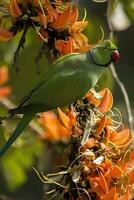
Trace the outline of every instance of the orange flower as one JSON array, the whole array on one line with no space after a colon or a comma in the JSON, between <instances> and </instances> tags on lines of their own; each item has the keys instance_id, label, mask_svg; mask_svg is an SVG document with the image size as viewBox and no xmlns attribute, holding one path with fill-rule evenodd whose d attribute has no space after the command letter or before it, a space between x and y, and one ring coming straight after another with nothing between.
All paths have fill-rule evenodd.
<instances>
[{"instance_id":1,"label":"orange flower","mask_svg":"<svg viewBox=\"0 0 134 200\"><path fill-rule=\"evenodd\" d=\"M76 117L72 110L66 113L68 114L63 113L59 107L58 109L58 118L52 111L46 112L41 115L39 119L39 123L43 126L45 130L43 136L44 139L55 140L61 140L70 138L70 137L72 133L72 127L75 125L76 121Z\"/></svg>"},{"instance_id":2,"label":"orange flower","mask_svg":"<svg viewBox=\"0 0 134 200\"><path fill-rule=\"evenodd\" d=\"M90 45L88 45L88 39L85 35L80 32L84 30L82 29L85 29L88 23L87 21L78 21L80 22L75 22L71 27L70 25L69 31L70 37L67 38L69 39L63 40L56 40L55 42L55 46L56 48L60 53L62 55L69 53L77 52L81 53L88 52L91 48L95 46L94 44Z\"/></svg>"},{"instance_id":3,"label":"orange flower","mask_svg":"<svg viewBox=\"0 0 134 200\"><path fill-rule=\"evenodd\" d=\"M78 13L78 8L77 4L72 4L71 1L53 0L55 1L43 0L10 0L9 6L9 10L11 17L11 26L10 28L13 32L4 29L0 30L0 40L6 41L12 39L14 35L24 29L24 27L28 27L27 29L31 26L35 28L41 41L46 42L48 46L52 48L52 60L55 60L58 56L63 55L70 53L76 52L83 53L89 51L94 45L88 45L88 38L81 32L88 26L88 21L77 21L79 12ZM19 22L24 22L22 27L22 23Z\"/></svg>"},{"instance_id":4,"label":"orange flower","mask_svg":"<svg viewBox=\"0 0 134 200\"><path fill-rule=\"evenodd\" d=\"M90 90L86 95L86 96L92 105L96 106L100 112L105 113L109 111L110 110L111 110L113 103L113 98L111 93L109 89L107 88L106 88L100 92L98 93L94 91L96 90Z\"/></svg>"},{"instance_id":5,"label":"orange flower","mask_svg":"<svg viewBox=\"0 0 134 200\"><path fill-rule=\"evenodd\" d=\"M62 138L66 135L68 139L71 136L73 139L69 148L68 156L68 158L66 154L67 166L67 173L69 173L69 177L66 176L66 184L70 185L69 191L72 198L74 194L71 190L72 186L75 183L83 193L82 199L86 198L87 196L92 197L96 200L128 200L131 193L132 188L132 184L134 184L134 150L131 150L129 147L132 141L132 137L128 128L122 129L121 122L116 122L113 117L114 117L114 111L110 111L113 103L113 98L111 92L107 88L98 93L93 89L88 93L84 99L79 101L75 104L71 105L71 109L65 113L58 108L58 121L56 116L53 123L52 117L48 124L47 121L44 121L44 125L47 133L52 136L51 139L54 139L54 133L56 133L56 138ZM74 196L74 199L80 199L80 196ZM64 134L65 129L68 132ZM62 131L60 130L62 125ZM49 120L49 117L46 118ZM85 139L85 143L83 142ZM70 177L72 178L70 181Z\"/></svg>"}]
</instances>

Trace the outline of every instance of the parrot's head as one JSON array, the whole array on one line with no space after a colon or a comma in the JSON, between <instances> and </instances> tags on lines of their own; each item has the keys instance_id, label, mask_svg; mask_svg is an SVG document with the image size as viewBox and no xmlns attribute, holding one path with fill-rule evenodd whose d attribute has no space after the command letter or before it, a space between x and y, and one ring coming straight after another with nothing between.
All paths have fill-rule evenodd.
<instances>
[{"instance_id":1,"label":"parrot's head","mask_svg":"<svg viewBox=\"0 0 134 200\"><path fill-rule=\"evenodd\" d=\"M104 41L98 44L89 51L89 54L91 58L94 63L95 64L100 66L104 66L106 67L113 62L113 63L117 63L117 62L119 58L119 53L117 47L109 40L104 40Z\"/></svg>"}]
</instances>

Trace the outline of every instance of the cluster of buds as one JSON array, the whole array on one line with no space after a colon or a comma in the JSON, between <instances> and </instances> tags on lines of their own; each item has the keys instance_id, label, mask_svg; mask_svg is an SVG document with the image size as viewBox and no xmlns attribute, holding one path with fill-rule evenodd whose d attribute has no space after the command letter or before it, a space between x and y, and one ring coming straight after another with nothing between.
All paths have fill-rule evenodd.
<instances>
[{"instance_id":1,"label":"cluster of buds","mask_svg":"<svg viewBox=\"0 0 134 200\"><path fill-rule=\"evenodd\" d=\"M70 110L65 113L58 109L57 127L60 126L60 130L64 127L63 132L60 131L61 137L65 137L70 138L70 146L64 151L65 161L64 166L60 172L41 177L45 183L52 183L56 185L54 192L53 193L63 197L61 199L79 200L81 199L85 200L89 199L98 200L130 200L130 195L134 181L134 170L133 166L134 162L134 152L132 149L132 138L129 129L125 128L121 120L121 115L117 109L112 110L113 98L110 90L106 88L102 91L98 93L92 89L83 100L77 102L70 107ZM47 136L52 133L51 125L46 127L47 132ZM45 114L43 114L43 119L45 119ZM53 136L55 132L53 129ZM47 114L46 113L48 119L48 112Z\"/></svg>"}]
</instances>

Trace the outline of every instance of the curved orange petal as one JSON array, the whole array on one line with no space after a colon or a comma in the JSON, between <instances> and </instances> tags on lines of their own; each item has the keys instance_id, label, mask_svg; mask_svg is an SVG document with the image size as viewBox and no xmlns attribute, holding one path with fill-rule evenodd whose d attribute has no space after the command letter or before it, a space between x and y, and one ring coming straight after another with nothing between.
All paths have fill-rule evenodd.
<instances>
[{"instance_id":1,"label":"curved orange petal","mask_svg":"<svg viewBox=\"0 0 134 200\"><path fill-rule=\"evenodd\" d=\"M62 14L57 17L57 19L50 25L55 29L62 29L66 27L64 26L66 26L71 13L71 7L69 6Z\"/></svg>"},{"instance_id":2,"label":"curved orange petal","mask_svg":"<svg viewBox=\"0 0 134 200\"><path fill-rule=\"evenodd\" d=\"M5 41L7 41L13 38L13 32L11 32L3 28L0 28L0 40Z\"/></svg>"},{"instance_id":3,"label":"curved orange petal","mask_svg":"<svg viewBox=\"0 0 134 200\"><path fill-rule=\"evenodd\" d=\"M113 139L117 134L118 133L114 130L111 130L110 139L111 142Z\"/></svg>"},{"instance_id":4,"label":"curved orange petal","mask_svg":"<svg viewBox=\"0 0 134 200\"><path fill-rule=\"evenodd\" d=\"M91 89L90 91L86 93L85 97L89 99L87 100L91 100L94 96L94 89Z\"/></svg>"},{"instance_id":5,"label":"curved orange petal","mask_svg":"<svg viewBox=\"0 0 134 200\"><path fill-rule=\"evenodd\" d=\"M120 145L118 145L118 148L126 148L127 147L132 143L133 139L131 136L132 135L130 135L126 142L124 144Z\"/></svg>"},{"instance_id":6,"label":"curved orange petal","mask_svg":"<svg viewBox=\"0 0 134 200\"><path fill-rule=\"evenodd\" d=\"M18 16L22 15L22 12L18 5L17 0L10 0L9 8L10 12L13 17L18 17Z\"/></svg>"},{"instance_id":7,"label":"curved orange petal","mask_svg":"<svg viewBox=\"0 0 134 200\"><path fill-rule=\"evenodd\" d=\"M56 21L59 15L56 9L55 9L50 5L48 5L47 10L48 23L49 22L53 22L55 19Z\"/></svg>"},{"instance_id":8,"label":"curved orange petal","mask_svg":"<svg viewBox=\"0 0 134 200\"><path fill-rule=\"evenodd\" d=\"M44 28L45 30L47 27L47 16L42 14L40 14L39 17L40 17L40 21Z\"/></svg>"},{"instance_id":9,"label":"curved orange petal","mask_svg":"<svg viewBox=\"0 0 134 200\"><path fill-rule=\"evenodd\" d=\"M112 108L113 102L113 98L112 94L109 89L105 88L107 89L104 89L105 92L102 100L98 108L99 111L103 113L107 112ZM101 91L100 94L102 93Z\"/></svg>"},{"instance_id":10,"label":"curved orange petal","mask_svg":"<svg viewBox=\"0 0 134 200\"><path fill-rule=\"evenodd\" d=\"M99 173L100 177L99 175L100 178L98 182L99 186L103 192L104 191L106 193L108 193L108 186L105 178L102 172Z\"/></svg>"},{"instance_id":11,"label":"curved orange petal","mask_svg":"<svg viewBox=\"0 0 134 200\"><path fill-rule=\"evenodd\" d=\"M104 97L105 93L107 89L106 87L105 89L104 89L101 91L99 93L100 96Z\"/></svg>"},{"instance_id":12,"label":"curved orange petal","mask_svg":"<svg viewBox=\"0 0 134 200\"><path fill-rule=\"evenodd\" d=\"M106 122L106 116L104 115L101 119L98 124L98 126L96 130L93 134L95 136L99 136L101 134Z\"/></svg>"},{"instance_id":13,"label":"curved orange petal","mask_svg":"<svg viewBox=\"0 0 134 200\"><path fill-rule=\"evenodd\" d=\"M119 132L115 135L116 136L112 138L114 139L110 140L115 144L119 146L124 144L128 139L130 135L130 133L129 129L124 129L123 131Z\"/></svg>"},{"instance_id":14,"label":"curved orange petal","mask_svg":"<svg viewBox=\"0 0 134 200\"><path fill-rule=\"evenodd\" d=\"M71 26L73 24L77 21L78 15L78 10L77 6L73 6L72 9L71 14L69 18L69 22Z\"/></svg>"},{"instance_id":15,"label":"curved orange petal","mask_svg":"<svg viewBox=\"0 0 134 200\"><path fill-rule=\"evenodd\" d=\"M100 105L101 101L101 100L100 96L95 95L97 94L94 89L91 89L85 96L87 97L91 105L97 106L96 107Z\"/></svg>"},{"instance_id":16,"label":"curved orange petal","mask_svg":"<svg viewBox=\"0 0 134 200\"><path fill-rule=\"evenodd\" d=\"M57 108L60 122L64 125L62 126L65 126L66 128L70 128L70 118L63 112L62 111L58 106L58 110Z\"/></svg>"},{"instance_id":17,"label":"curved orange petal","mask_svg":"<svg viewBox=\"0 0 134 200\"><path fill-rule=\"evenodd\" d=\"M64 125L62 125L57 119L57 129L59 133L60 137L60 139L67 138L69 138L70 137L72 133L71 129L66 128Z\"/></svg>"},{"instance_id":18,"label":"curved orange petal","mask_svg":"<svg viewBox=\"0 0 134 200\"><path fill-rule=\"evenodd\" d=\"M71 110L67 112L67 115L70 119L70 121L73 127L76 123L76 113Z\"/></svg>"}]
</instances>

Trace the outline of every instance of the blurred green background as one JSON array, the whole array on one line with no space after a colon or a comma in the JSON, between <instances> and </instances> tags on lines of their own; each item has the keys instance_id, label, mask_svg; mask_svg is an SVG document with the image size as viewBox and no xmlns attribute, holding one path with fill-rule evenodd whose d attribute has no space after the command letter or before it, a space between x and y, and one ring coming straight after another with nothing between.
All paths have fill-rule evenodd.
<instances>
[{"instance_id":1,"label":"blurred green background","mask_svg":"<svg viewBox=\"0 0 134 200\"><path fill-rule=\"evenodd\" d=\"M23 135L0 161L0 200L41 200L47 198L43 196L46 189L32 168L33 166L39 171L50 172L53 170L54 164L60 162L60 157L64 148L64 145L60 143L58 144L54 143L54 145L40 140L36 133L27 128L27 129ZM35 63L35 59L42 44L36 39L36 34L33 30L29 30L27 39L24 51L21 51L19 57L19 64L20 70L17 76L15 70L12 66L14 52L21 34L19 34L10 42L0 42L0 65L5 64L9 66L9 84L12 88L12 94L10 98L13 103L18 104L22 98L26 95L29 90L40 77L37 73L37 69ZM134 0L120 0L111 18L115 31L114 35L120 52L120 60L116 67L117 72L121 80L124 84L128 93L130 100L132 111L134 114L134 94L133 90L134 84L134 49L133 51L134 43ZM80 19L82 19L84 15L84 7L87 11L87 18L89 22L88 28L84 31L89 39L89 43L97 42L101 37L102 33L101 32L100 26L103 27L105 34L105 38L107 38L109 34L109 29L107 23L106 15L107 3L96 3L90 0L81 0L80 3L81 6L80 11ZM120 89L111 75L109 70L98 83L99 89L106 87L111 88L114 98L114 107L118 108L121 112L126 125L128 124L128 118L124 99ZM7 136L10 134L18 121L12 120L4 123L0 128L0 146L3 142L5 133ZM42 57L40 65L40 74L48 70L46 58ZM2 105L1 108L0 114L4 116L7 111ZM4 127L6 127L6 133Z\"/></svg>"}]
</instances>

